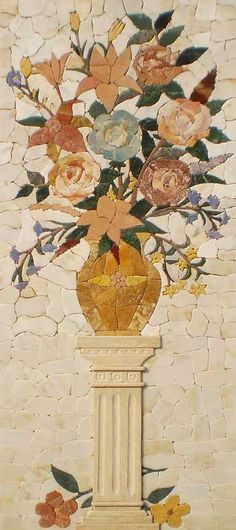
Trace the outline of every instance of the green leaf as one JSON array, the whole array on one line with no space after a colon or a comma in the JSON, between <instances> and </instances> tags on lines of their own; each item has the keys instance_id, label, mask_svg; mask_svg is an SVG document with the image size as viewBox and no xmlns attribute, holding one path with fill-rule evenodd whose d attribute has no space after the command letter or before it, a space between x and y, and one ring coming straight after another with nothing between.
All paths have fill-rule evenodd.
<instances>
[{"instance_id":1,"label":"green leaf","mask_svg":"<svg viewBox=\"0 0 236 530\"><path fill-rule=\"evenodd\" d=\"M116 106L121 103L128 100L133 98L140 94L134 90L130 89L123 91L118 97L116 101Z\"/></svg>"},{"instance_id":2,"label":"green leaf","mask_svg":"<svg viewBox=\"0 0 236 530\"><path fill-rule=\"evenodd\" d=\"M35 186L44 184L45 180L45 178L38 172L28 171L27 169L27 176L31 184Z\"/></svg>"},{"instance_id":3,"label":"green leaf","mask_svg":"<svg viewBox=\"0 0 236 530\"><path fill-rule=\"evenodd\" d=\"M51 470L54 478L59 485L65 489L70 492L75 493L79 492L79 486L74 476L57 468L52 465L51 466Z\"/></svg>"},{"instance_id":4,"label":"green leaf","mask_svg":"<svg viewBox=\"0 0 236 530\"><path fill-rule=\"evenodd\" d=\"M88 231L88 227L86 226L81 226L74 229L74 230L67 235L65 239L68 240L76 240L80 241L81 238L86 236Z\"/></svg>"},{"instance_id":5,"label":"green leaf","mask_svg":"<svg viewBox=\"0 0 236 530\"><path fill-rule=\"evenodd\" d=\"M134 230L136 229L128 229L126 230L122 230L121 233L121 239L131 246L137 250L141 253L141 247L140 242Z\"/></svg>"},{"instance_id":6,"label":"green leaf","mask_svg":"<svg viewBox=\"0 0 236 530\"><path fill-rule=\"evenodd\" d=\"M127 46L141 44L143 44L150 41L154 36L155 34L153 30L149 30L145 29L146 30L141 30L135 33L129 40Z\"/></svg>"},{"instance_id":7,"label":"green leaf","mask_svg":"<svg viewBox=\"0 0 236 530\"><path fill-rule=\"evenodd\" d=\"M34 116L19 120L18 119L18 123L25 126L31 126L44 127L45 124L47 120L44 117L40 116Z\"/></svg>"},{"instance_id":8,"label":"green leaf","mask_svg":"<svg viewBox=\"0 0 236 530\"><path fill-rule=\"evenodd\" d=\"M207 140L213 143L217 144L224 143L230 141L230 140L221 130L216 127L211 127L209 137L208 135Z\"/></svg>"},{"instance_id":9,"label":"green leaf","mask_svg":"<svg viewBox=\"0 0 236 530\"><path fill-rule=\"evenodd\" d=\"M196 142L196 144L192 147L188 147L187 149L189 153L193 156L198 158L199 159L204 161L208 161L209 159L208 151L206 145L200 140Z\"/></svg>"},{"instance_id":10,"label":"green leaf","mask_svg":"<svg viewBox=\"0 0 236 530\"><path fill-rule=\"evenodd\" d=\"M223 100L217 99L219 100L213 100L209 102L208 102L206 106L208 107L210 111L212 116L215 116L221 109L224 104L227 100Z\"/></svg>"},{"instance_id":11,"label":"green leaf","mask_svg":"<svg viewBox=\"0 0 236 530\"><path fill-rule=\"evenodd\" d=\"M94 194L96 197L100 197L106 195L109 190L110 186L110 183L108 182L106 183L100 183L99 186L98 184L94 190Z\"/></svg>"},{"instance_id":12,"label":"green leaf","mask_svg":"<svg viewBox=\"0 0 236 530\"><path fill-rule=\"evenodd\" d=\"M140 121L140 126L144 129L148 131L156 131L158 127L157 124L157 120L155 119L149 118L145 118Z\"/></svg>"},{"instance_id":13,"label":"green leaf","mask_svg":"<svg viewBox=\"0 0 236 530\"><path fill-rule=\"evenodd\" d=\"M104 105L97 101L96 101L90 106L89 111L90 115L95 119L101 114L107 114L106 107L105 109Z\"/></svg>"},{"instance_id":14,"label":"green leaf","mask_svg":"<svg viewBox=\"0 0 236 530\"><path fill-rule=\"evenodd\" d=\"M159 233L163 234L166 233L166 232L157 226L153 223L149 221L144 221L143 226L143 231L150 233Z\"/></svg>"},{"instance_id":15,"label":"green leaf","mask_svg":"<svg viewBox=\"0 0 236 530\"><path fill-rule=\"evenodd\" d=\"M98 198L93 196L94 197L90 197L82 201L81 201L74 206L76 207L87 210L92 210L97 208L97 206Z\"/></svg>"},{"instance_id":16,"label":"green leaf","mask_svg":"<svg viewBox=\"0 0 236 530\"><path fill-rule=\"evenodd\" d=\"M201 56L203 54L207 51L208 48L204 47L189 47L191 48L186 48L179 56L177 59L176 64L178 66L187 65L185 64L190 64L198 60Z\"/></svg>"},{"instance_id":17,"label":"green leaf","mask_svg":"<svg viewBox=\"0 0 236 530\"><path fill-rule=\"evenodd\" d=\"M136 217L141 218L147 214L150 210L152 207L152 206L146 199L142 199L136 203L133 207L130 212L130 214Z\"/></svg>"},{"instance_id":18,"label":"green leaf","mask_svg":"<svg viewBox=\"0 0 236 530\"><path fill-rule=\"evenodd\" d=\"M105 234L101 239L99 243L99 250L98 255L101 256L111 250L112 247L114 243L111 241L109 237Z\"/></svg>"},{"instance_id":19,"label":"green leaf","mask_svg":"<svg viewBox=\"0 0 236 530\"><path fill-rule=\"evenodd\" d=\"M192 180L190 186L193 186L199 184L212 183L225 184L225 181L213 175L207 174L198 174L192 176Z\"/></svg>"},{"instance_id":20,"label":"green leaf","mask_svg":"<svg viewBox=\"0 0 236 530\"><path fill-rule=\"evenodd\" d=\"M37 203L39 203L44 200L44 199L48 197L49 193L49 189L48 186L44 186L46 187L38 188L37 192L36 190L36 195Z\"/></svg>"},{"instance_id":21,"label":"green leaf","mask_svg":"<svg viewBox=\"0 0 236 530\"><path fill-rule=\"evenodd\" d=\"M160 149L158 153L158 157L162 157L172 159L178 159L185 154L185 150L176 148L168 147L164 147Z\"/></svg>"},{"instance_id":22,"label":"green leaf","mask_svg":"<svg viewBox=\"0 0 236 530\"><path fill-rule=\"evenodd\" d=\"M180 25L180 26L175 27L163 33L160 38L160 44L165 47L166 46L170 45L175 42L182 32L184 28L184 25Z\"/></svg>"},{"instance_id":23,"label":"green leaf","mask_svg":"<svg viewBox=\"0 0 236 530\"><path fill-rule=\"evenodd\" d=\"M92 504L93 497L91 497L93 496L89 497L81 504L81 508L84 509L89 508Z\"/></svg>"},{"instance_id":24,"label":"green leaf","mask_svg":"<svg viewBox=\"0 0 236 530\"><path fill-rule=\"evenodd\" d=\"M151 30L152 28L152 22L151 18L142 13L137 13L139 14L128 14L128 16L135 26L141 30Z\"/></svg>"},{"instance_id":25,"label":"green leaf","mask_svg":"<svg viewBox=\"0 0 236 530\"><path fill-rule=\"evenodd\" d=\"M168 97L172 99L183 98L185 98L185 96L182 88L177 82L173 81L167 85L166 84L163 88L163 90Z\"/></svg>"},{"instance_id":26,"label":"green leaf","mask_svg":"<svg viewBox=\"0 0 236 530\"><path fill-rule=\"evenodd\" d=\"M165 29L171 20L174 10L166 12L164 12L159 15L154 24L154 28L155 28L157 34L158 34L164 29Z\"/></svg>"},{"instance_id":27,"label":"green leaf","mask_svg":"<svg viewBox=\"0 0 236 530\"><path fill-rule=\"evenodd\" d=\"M31 185L27 184L20 188L20 189L16 196L16 198L25 197L29 196L32 192L34 189L35 188Z\"/></svg>"},{"instance_id":28,"label":"green leaf","mask_svg":"<svg viewBox=\"0 0 236 530\"><path fill-rule=\"evenodd\" d=\"M142 151L145 158L146 159L148 158L155 147L155 143L153 139L150 134L146 130L142 130Z\"/></svg>"},{"instance_id":29,"label":"green leaf","mask_svg":"<svg viewBox=\"0 0 236 530\"><path fill-rule=\"evenodd\" d=\"M167 497L172 491L175 487L175 486L171 487L159 488L157 489L152 491L148 498L147 499L150 503L154 504L158 503Z\"/></svg>"},{"instance_id":30,"label":"green leaf","mask_svg":"<svg viewBox=\"0 0 236 530\"><path fill-rule=\"evenodd\" d=\"M159 102L160 97L163 92L163 87L160 85L148 85L144 87L144 92L139 99L136 106L139 108L141 107L154 105L158 100Z\"/></svg>"},{"instance_id":31,"label":"green leaf","mask_svg":"<svg viewBox=\"0 0 236 530\"><path fill-rule=\"evenodd\" d=\"M130 159L130 170L134 176L135 177L137 178L138 177L143 165L143 161L139 158L138 157L134 157Z\"/></svg>"}]
</instances>

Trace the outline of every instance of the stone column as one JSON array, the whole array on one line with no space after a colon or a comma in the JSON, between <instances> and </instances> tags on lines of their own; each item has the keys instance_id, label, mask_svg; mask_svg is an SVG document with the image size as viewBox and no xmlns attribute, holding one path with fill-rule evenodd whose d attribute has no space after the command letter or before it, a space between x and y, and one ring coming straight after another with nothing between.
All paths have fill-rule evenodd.
<instances>
[{"instance_id":1,"label":"stone column","mask_svg":"<svg viewBox=\"0 0 236 530\"><path fill-rule=\"evenodd\" d=\"M143 363L154 354L154 349L160 346L160 337L129 337L117 336L107 337L97 336L95 337L78 337L78 346L82 355L90 361L92 374L92 385L94 389L94 472L93 495L93 507L76 530L92 530L96 527L105 530L144 530L158 527L142 508L142 474L141 470L142 462L142 374L144 370Z\"/></svg>"}]
</instances>

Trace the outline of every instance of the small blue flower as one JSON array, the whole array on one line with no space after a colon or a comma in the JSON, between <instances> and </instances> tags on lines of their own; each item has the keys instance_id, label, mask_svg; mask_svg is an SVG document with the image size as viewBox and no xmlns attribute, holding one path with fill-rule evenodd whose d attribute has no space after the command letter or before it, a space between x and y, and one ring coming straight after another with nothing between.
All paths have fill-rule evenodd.
<instances>
[{"instance_id":1,"label":"small blue flower","mask_svg":"<svg viewBox=\"0 0 236 530\"><path fill-rule=\"evenodd\" d=\"M194 213L189 214L186 220L186 224L194 224L192 223L198 219L198 215L195 211Z\"/></svg>"},{"instance_id":2,"label":"small blue flower","mask_svg":"<svg viewBox=\"0 0 236 530\"><path fill-rule=\"evenodd\" d=\"M15 247L12 247L11 251L10 252L10 256L16 265L17 263L18 265L19 261L21 254Z\"/></svg>"},{"instance_id":3,"label":"small blue flower","mask_svg":"<svg viewBox=\"0 0 236 530\"><path fill-rule=\"evenodd\" d=\"M208 234L209 238L212 239L218 240L219 239L223 237L223 236L219 231L215 230L214 231L213 229L209 231Z\"/></svg>"},{"instance_id":4,"label":"small blue flower","mask_svg":"<svg viewBox=\"0 0 236 530\"><path fill-rule=\"evenodd\" d=\"M41 225L37 220L33 228L36 235L39 237L43 232L44 231Z\"/></svg>"},{"instance_id":5,"label":"small blue flower","mask_svg":"<svg viewBox=\"0 0 236 530\"><path fill-rule=\"evenodd\" d=\"M33 265L29 267L27 271L27 274L30 276L38 273L41 269L41 268L42 267Z\"/></svg>"},{"instance_id":6,"label":"small blue flower","mask_svg":"<svg viewBox=\"0 0 236 530\"><path fill-rule=\"evenodd\" d=\"M225 225L228 224L229 220L230 222L230 217L225 211L221 220L221 225Z\"/></svg>"},{"instance_id":7,"label":"small blue flower","mask_svg":"<svg viewBox=\"0 0 236 530\"><path fill-rule=\"evenodd\" d=\"M21 72L13 69L7 74L6 79L6 81L9 86L14 87L20 87L22 83Z\"/></svg>"},{"instance_id":8,"label":"small blue flower","mask_svg":"<svg viewBox=\"0 0 236 530\"><path fill-rule=\"evenodd\" d=\"M24 290L27 287L28 283L27 281L23 281L19 282L19 283L15 285L16 289L18 289L20 291Z\"/></svg>"},{"instance_id":9,"label":"small blue flower","mask_svg":"<svg viewBox=\"0 0 236 530\"><path fill-rule=\"evenodd\" d=\"M198 205L200 201L202 198L201 194L194 190L190 190L188 193L188 198L191 203L191 204L196 205Z\"/></svg>"},{"instance_id":10,"label":"small blue flower","mask_svg":"<svg viewBox=\"0 0 236 530\"><path fill-rule=\"evenodd\" d=\"M209 205L213 208L216 209L219 207L220 203L220 202L219 198L215 195L210 195L208 198Z\"/></svg>"},{"instance_id":11,"label":"small blue flower","mask_svg":"<svg viewBox=\"0 0 236 530\"><path fill-rule=\"evenodd\" d=\"M42 251L45 253L50 253L55 252L53 251L57 249L57 247L55 245L49 243L45 244L42 248Z\"/></svg>"}]
</instances>

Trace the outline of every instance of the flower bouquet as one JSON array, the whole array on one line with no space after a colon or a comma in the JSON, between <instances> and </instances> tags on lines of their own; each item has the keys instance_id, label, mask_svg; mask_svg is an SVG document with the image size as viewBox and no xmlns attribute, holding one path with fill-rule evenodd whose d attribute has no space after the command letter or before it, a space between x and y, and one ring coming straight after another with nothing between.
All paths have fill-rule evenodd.
<instances>
[{"instance_id":1,"label":"flower bouquet","mask_svg":"<svg viewBox=\"0 0 236 530\"><path fill-rule=\"evenodd\" d=\"M205 232L205 238L219 239L222 235L219 229L230 220L216 195L203 197L196 186L207 183L225 183L211 172L214 168L224 163L232 154L225 154L210 158L207 145L224 143L229 140L224 133L212 124L213 117L220 111L225 101L212 99L217 73L215 68L197 83L187 98L180 83L174 81L179 75L180 81L186 70L208 50L202 47L193 47L177 52L172 51L171 46L184 30L184 26L173 27L172 20L174 11L161 13L154 22L144 14L130 14L129 18L133 25L134 31L121 52L116 51L125 40L125 23L119 19L112 25L107 37L107 45L94 43L91 48L80 37L80 18L78 13L71 13L71 50L58 59L53 53L50 60L33 64L27 56L22 59L20 71L12 70L7 76L7 83L14 88L17 97L32 102L38 114L20 121L23 126L36 127L29 135L29 149L46 144L51 167L46 177L39 172L27 170L28 181L18 190L17 199L31 195L31 212L53 210L62 218L58 221L46 222L44 226L37 220L33 228L38 239L32 247L23 251L12 248L11 255L17 266L12 279L19 291L25 289L32 274L40 274L42 256L52 252L52 261L77 246L84 238L90 245L90 255L78 273L77 282L78 298L85 317L97 335L138 335L150 319L161 292L161 276L166 278L164 294L172 296L185 287L192 293L198 295L204 292L204 284L195 283L202 274L206 274L205 261L190 241L194 230ZM177 214L184 224L184 242L175 241L163 220ZM75 88L72 99L65 98L65 76L72 72ZM35 88L35 79L42 75L51 91L48 97L41 97L40 89ZM64 222L61 214L70 216L70 221ZM83 105L83 114L78 114L77 109Z\"/></svg>"}]
</instances>

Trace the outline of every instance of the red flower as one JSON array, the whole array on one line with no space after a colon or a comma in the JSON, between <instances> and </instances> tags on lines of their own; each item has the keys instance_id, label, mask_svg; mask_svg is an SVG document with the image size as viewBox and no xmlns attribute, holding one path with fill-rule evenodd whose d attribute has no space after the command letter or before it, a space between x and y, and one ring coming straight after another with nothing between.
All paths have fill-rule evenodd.
<instances>
[{"instance_id":1,"label":"red flower","mask_svg":"<svg viewBox=\"0 0 236 530\"><path fill-rule=\"evenodd\" d=\"M67 500L69 501L64 501L63 497L58 491L54 491L47 494L45 503L38 503L35 508L36 513L41 516L39 521L39 525L43 528L48 528L54 525L58 526L60 528L65 528L69 527L70 523L70 515L74 514L77 510L78 506L77 502L73 499Z\"/></svg>"},{"instance_id":2,"label":"red flower","mask_svg":"<svg viewBox=\"0 0 236 530\"><path fill-rule=\"evenodd\" d=\"M45 144L53 141L58 146L65 150L73 153L86 151L84 140L82 135L78 129L73 123L77 118L73 118L72 109L72 103L65 103L67 102L61 104L55 116L49 119L46 123L44 127L32 134L32 135L29 139L29 147Z\"/></svg>"}]
</instances>

